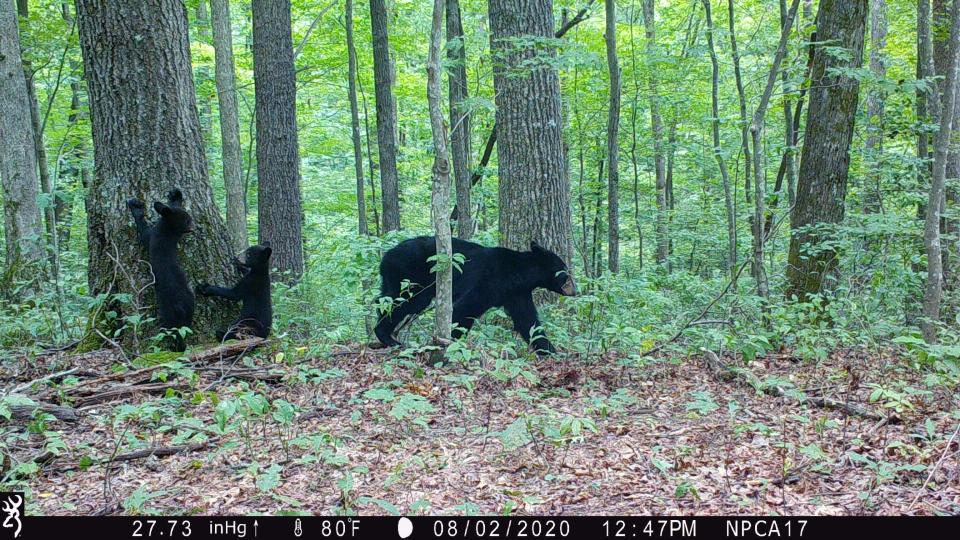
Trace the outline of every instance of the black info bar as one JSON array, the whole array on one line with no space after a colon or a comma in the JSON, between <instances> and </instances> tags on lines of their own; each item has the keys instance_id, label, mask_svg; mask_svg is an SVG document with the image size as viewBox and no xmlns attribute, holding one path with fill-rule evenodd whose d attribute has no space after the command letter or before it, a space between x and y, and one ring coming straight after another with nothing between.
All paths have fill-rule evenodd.
<instances>
[{"instance_id":1,"label":"black info bar","mask_svg":"<svg viewBox=\"0 0 960 540\"><path fill-rule=\"evenodd\" d=\"M823 538L845 535L859 536L875 534L887 537L952 538L960 528L960 517L767 517L745 516L671 517L596 516L401 517L333 516L254 516L246 517L212 516L170 517L153 516L65 517L13 516L7 515L0 533L0 538L15 538L52 540L60 538L107 539L291 539L374 539L515 538L519 539L690 538Z\"/></svg>"}]
</instances>

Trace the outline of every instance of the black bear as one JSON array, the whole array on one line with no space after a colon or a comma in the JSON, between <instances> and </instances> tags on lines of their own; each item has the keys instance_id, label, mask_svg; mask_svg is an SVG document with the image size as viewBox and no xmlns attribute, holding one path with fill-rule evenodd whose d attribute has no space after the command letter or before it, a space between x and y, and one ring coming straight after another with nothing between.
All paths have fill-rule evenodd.
<instances>
[{"instance_id":1,"label":"black bear","mask_svg":"<svg viewBox=\"0 0 960 540\"><path fill-rule=\"evenodd\" d=\"M174 189L167 193L167 205L157 200L154 204L154 209L161 218L151 227L146 220L144 203L137 199L130 199L127 203L135 222L138 237L141 244L147 250L155 281L156 300L160 323L162 328L176 331L170 346L173 350L183 352L186 347L184 339L175 329L191 326L195 307L195 299L178 258L178 243L184 235L192 232L193 224L192 218L183 207L183 193L178 189Z\"/></svg>"},{"instance_id":2,"label":"black bear","mask_svg":"<svg viewBox=\"0 0 960 540\"><path fill-rule=\"evenodd\" d=\"M576 295L575 284L563 260L557 255L534 242L530 243L530 251L522 252L500 247L487 247L453 237L452 242L453 252L463 254L465 258L460 271L455 268L453 272L453 321L464 334L472 327L476 319L493 307L503 307L512 320L516 331L529 343L540 356L556 352L549 340L540 333L531 339L531 330L541 325L531 292L535 289L542 288L567 296ZM380 272L382 280L381 296L395 299L392 310L382 316L375 328L376 337L386 346L400 345L394 336L395 331L428 307L435 295L435 279L431 271L433 263L426 260L436 254L435 237L425 236L406 240L386 252L380 264ZM410 282L409 288L402 290L404 279Z\"/></svg>"},{"instance_id":3,"label":"black bear","mask_svg":"<svg viewBox=\"0 0 960 540\"><path fill-rule=\"evenodd\" d=\"M215 286L204 283L196 287L197 293L206 296L214 296L242 302L240 319L218 337L222 340L248 336L268 337L271 330L272 318L270 259L272 252L269 241L260 245L250 246L244 253L244 260L235 259L234 263L242 278L231 288Z\"/></svg>"}]
</instances>

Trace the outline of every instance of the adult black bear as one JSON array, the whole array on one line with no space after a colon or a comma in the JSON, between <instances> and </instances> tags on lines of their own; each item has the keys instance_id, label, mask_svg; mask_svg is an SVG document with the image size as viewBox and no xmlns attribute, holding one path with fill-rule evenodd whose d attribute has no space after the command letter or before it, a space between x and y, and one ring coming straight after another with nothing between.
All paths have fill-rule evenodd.
<instances>
[{"instance_id":1,"label":"adult black bear","mask_svg":"<svg viewBox=\"0 0 960 540\"><path fill-rule=\"evenodd\" d=\"M161 327L175 332L171 346L173 350L183 352L186 347L184 338L175 330L184 327L191 327L195 305L195 299L178 258L178 243L185 234L192 232L193 223L191 217L183 207L183 194L178 188L168 192L166 204L156 200L154 208L161 218L153 225L148 225L145 216L145 204L137 199L130 199L127 204L134 219L139 240L142 246L148 250L149 258L155 280L156 301Z\"/></svg>"},{"instance_id":2,"label":"adult black bear","mask_svg":"<svg viewBox=\"0 0 960 540\"><path fill-rule=\"evenodd\" d=\"M531 340L531 330L541 325L531 292L535 289L542 288L570 297L576 294L575 284L562 258L532 241L528 253L497 247L492 248L455 238L452 243L454 252L463 254L466 260L461 266L462 272L454 269L453 290L453 321L465 334L480 316L493 307L503 307L513 321L515 330L541 355L555 353L555 348L541 332ZM433 263L426 260L436 254L435 236L413 238L402 242L385 253L380 265L382 283L381 296L396 299L391 312L383 315L376 326L375 333L380 342L387 346L400 345L393 335L396 329L427 308L435 296L435 278L431 271ZM403 280L411 282L409 288L401 292Z\"/></svg>"},{"instance_id":3,"label":"adult black bear","mask_svg":"<svg viewBox=\"0 0 960 540\"><path fill-rule=\"evenodd\" d=\"M216 296L230 300L242 302L240 319L220 335L221 339L232 339L244 336L257 336L265 338L270 334L272 322L271 285L270 274L270 259L272 252L269 242L263 244L252 246L245 250L244 261L236 260L234 262L242 278L231 288L220 287L203 283L196 287L197 293L206 296Z\"/></svg>"}]
</instances>

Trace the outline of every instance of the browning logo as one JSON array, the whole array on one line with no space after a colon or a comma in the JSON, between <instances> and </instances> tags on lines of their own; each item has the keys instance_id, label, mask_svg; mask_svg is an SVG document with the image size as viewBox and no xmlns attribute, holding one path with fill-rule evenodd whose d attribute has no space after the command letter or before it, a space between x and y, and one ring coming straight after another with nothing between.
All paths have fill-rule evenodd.
<instances>
[{"instance_id":1,"label":"browning logo","mask_svg":"<svg viewBox=\"0 0 960 540\"><path fill-rule=\"evenodd\" d=\"M12 534L12 538L19 538L22 528L21 515L24 500L23 493L19 492L2 492L0 495L0 510L2 510L3 519L2 524L2 529L11 529Z\"/></svg>"}]
</instances>

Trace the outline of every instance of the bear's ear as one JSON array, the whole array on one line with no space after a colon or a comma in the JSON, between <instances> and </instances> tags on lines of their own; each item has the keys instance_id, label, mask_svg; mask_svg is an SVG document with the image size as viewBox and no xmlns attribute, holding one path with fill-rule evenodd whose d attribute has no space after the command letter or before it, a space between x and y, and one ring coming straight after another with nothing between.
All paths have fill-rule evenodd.
<instances>
[{"instance_id":1,"label":"bear's ear","mask_svg":"<svg viewBox=\"0 0 960 540\"><path fill-rule=\"evenodd\" d=\"M168 203L173 206L183 207L183 196L182 191L178 188L174 188L168 192Z\"/></svg>"},{"instance_id":2,"label":"bear's ear","mask_svg":"<svg viewBox=\"0 0 960 540\"><path fill-rule=\"evenodd\" d=\"M262 243L261 246L265 248L270 248L271 246L270 242L268 241L266 241Z\"/></svg>"},{"instance_id":3,"label":"bear's ear","mask_svg":"<svg viewBox=\"0 0 960 540\"><path fill-rule=\"evenodd\" d=\"M533 252L544 251L544 250L540 244L535 241L531 241L530 244L530 250Z\"/></svg>"},{"instance_id":4,"label":"bear's ear","mask_svg":"<svg viewBox=\"0 0 960 540\"><path fill-rule=\"evenodd\" d=\"M154 208L157 213L162 216L166 216L171 213L171 209L166 205L161 202L157 201L154 204Z\"/></svg>"},{"instance_id":5,"label":"bear's ear","mask_svg":"<svg viewBox=\"0 0 960 540\"><path fill-rule=\"evenodd\" d=\"M262 252L262 259L265 261L269 261L270 258L272 254L272 249L273 248L269 247L269 242L268 242L263 245L265 246Z\"/></svg>"}]
</instances>

